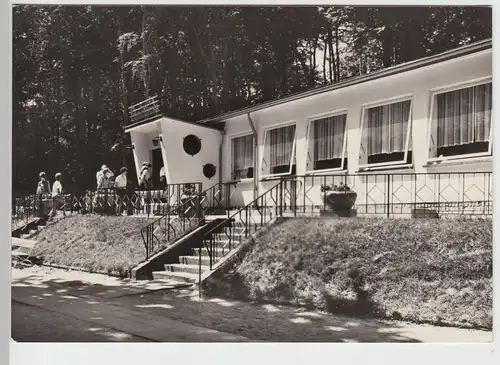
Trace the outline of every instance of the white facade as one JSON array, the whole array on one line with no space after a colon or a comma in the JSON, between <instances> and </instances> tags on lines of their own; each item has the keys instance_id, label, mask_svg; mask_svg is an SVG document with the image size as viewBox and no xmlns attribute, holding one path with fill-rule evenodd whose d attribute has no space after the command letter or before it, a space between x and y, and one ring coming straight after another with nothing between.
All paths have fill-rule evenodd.
<instances>
[{"instance_id":1,"label":"white facade","mask_svg":"<svg viewBox=\"0 0 500 365\"><path fill-rule=\"evenodd\" d=\"M253 156L257 163L253 178L240 178L231 200L232 206L242 206L252 202L256 193L260 195L277 183L268 179L291 175L289 170L274 174L269 172L269 142L266 146L266 136L275 127L295 125L293 152L295 160L295 176L326 175L350 175L344 179L358 191L358 199L373 200L385 199L373 192L367 192L363 184L367 181L366 174L426 174L468 172L492 172L491 131L488 151L474 154L449 156L440 159L432 155L436 129L432 117L436 112L436 94L491 82L492 72L492 48L423 67L301 98L253 111L249 114L257 133L257 155ZM225 125L224 133L214 130L165 118L130 130L137 166L149 156L150 142L155 135L163 135L162 153L167 169L167 178L170 183L193 182L202 182L205 189L218 182L220 171L223 182L234 181L232 174L234 162L232 139L253 134L248 115L244 114L221 120ZM367 164L362 138L363 129L366 124L365 114L369 108L406 101L410 104L409 118L406 127L409 131L401 142L406 155L411 150L411 160ZM312 133L310 127L312 121L322 117L345 115L345 135L342 148L342 159L347 157L347 165L318 170L311 169ZM455 191L467 196L471 200L481 200L473 190L474 185L481 185L484 191L492 188L482 180L475 181L475 175L460 178L454 175L440 177L439 184L445 184L451 188L439 188L440 199L453 202ZM419 178L406 192L399 191L396 199L402 202L426 199L423 186L428 183ZM182 150L182 138L189 133L196 134L202 141L202 150L192 158ZM321 204L319 185L302 188L302 195L307 194L307 198L299 195L298 200L308 204ZM208 179L203 176L202 167L206 163L212 163L218 168L215 178ZM400 176L392 184L403 184L406 178ZM254 192L254 179L258 179L258 191Z\"/></svg>"},{"instance_id":2,"label":"white facade","mask_svg":"<svg viewBox=\"0 0 500 365\"><path fill-rule=\"evenodd\" d=\"M222 135L220 131L209 128L164 117L156 121L139 126L129 130L132 143L137 175L139 178L139 171L143 162L152 162L152 150L160 148L168 184L190 183L201 182L205 188L219 182L219 171L220 167L219 160ZM194 155L187 154L183 148L183 139L189 135L194 135L200 139L201 145L200 151ZM203 173L203 167L207 164L213 164L216 169L215 176L208 178ZM152 142L155 138L159 139L157 146Z\"/></svg>"},{"instance_id":3,"label":"white facade","mask_svg":"<svg viewBox=\"0 0 500 365\"><path fill-rule=\"evenodd\" d=\"M411 136L413 159L411 166L406 165L380 167L377 171L381 173L422 173L492 171L492 160L491 156L450 160L435 164L429 165L429 140L430 116L434 92L472 83L490 81L492 73L492 51L488 50L482 52L383 78L304 98L253 112L251 116L258 134L258 160L257 178L259 182L259 195L276 182L262 182L262 176L265 131L276 126L291 124L296 124L296 174L301 176L315 173L306 170L308 125L312 119L330 114L347 113L346 144L347 169L342 171L321 171L314 174L358 174L359 170L359 162L361 142L361 125L363 112L368 106L406 99L411 99ZM224 182L231 179L231 138L252 133L246 114L226 120L223 153L225 157ZM253 197L251 179L242 180L235 197L240 196L242 200L237 205L249 203Z\"/></svg>"}]
</instances>

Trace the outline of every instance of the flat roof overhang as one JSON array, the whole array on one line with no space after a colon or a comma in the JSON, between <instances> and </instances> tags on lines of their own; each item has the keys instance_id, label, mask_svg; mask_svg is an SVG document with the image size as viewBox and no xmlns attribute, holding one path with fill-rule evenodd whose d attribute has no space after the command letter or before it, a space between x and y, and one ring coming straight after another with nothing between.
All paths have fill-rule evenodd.
<instances>
[{"instance_id":1,"label":"flat roof overhang","mask_svg":"<svg viewBox=\"0 0 500 365\"><path fill-rule=\"evenodd\" d=\"M222 133L224 129L223 125L215 126L186 121L181 120L169 117L165 115L161 115L151 119L147 119L127 126L125 128L125 133L127 133L135 131L144 133L148 133L153 132L157 130L157 123L160 123L163 119L167 119L176 122L188 124L198 127L214 130Z\"/></svg>"}]
</instances>

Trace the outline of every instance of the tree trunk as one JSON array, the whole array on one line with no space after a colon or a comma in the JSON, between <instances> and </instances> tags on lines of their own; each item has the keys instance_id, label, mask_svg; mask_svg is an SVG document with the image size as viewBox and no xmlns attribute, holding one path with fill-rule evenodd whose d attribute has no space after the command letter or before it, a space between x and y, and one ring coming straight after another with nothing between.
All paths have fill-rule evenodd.
<instances>
[{"instance_id":1,"label":"tree trunk","mask_svg":"<svg viewBox=\"0 0 500 365\"><path fill-rule=\"evenodd\" d=\"M392 35L389 30L385 30L382 38L383 60L383 66L386 68L392 66L393 44L393 40Z\"/></svg>"},{"instance_id":2,"label":"tree trunk","mask_svg":"<svg viewBox=\"0 0 500 365\"><path fill-rule=\"evenodd\" d=\"M336 81L340 81L340 66L339 47L339 27L337 23L335 30L335 41L336 61Z\"/></svg>"},{"instance_id":3,"label":"tree trunk","mask_svg":"<svg viewBox=\"0 0 500 365\"><path fill-rule=\"evenodd\" d=\"M148 39L148 34L146 20L146 11L144 6L142 6L142 35L141 33L142 39L142 46L143 44L142 55L147 58L143 65L144 69L143 79L145 94L145 99L149 98L149 90L150 82L149 77L150 77L149 73L150 71L149 62Z\"/></svg>"},{"instance_id":4,"label":"tree trunk","mask_svg":"<svg viewBox=\"0 0 500 365\"><path fill-rule=\"evenodd\" d=\"M129 124L128 121L128 92L126 82L126 72L124 66L124 60L125 56L124 53L124 49L123 49L121 50L120 51L120 59L121 81L122 92L123 106L123 116L124 124L125 126Z\"/></svg>"},{"instance_id":5,"label":"tree trunk","mask_svg":"<svg viewBox=\"0 0 500 365\"><path fill-rule=\"evenodd\" d=\"M327 44L326 37L323 37L323 41L324 45L323 50L323 84L327 84L326 68L327 50Z\"/></svg>"},{"instance_id":6,"label":"tree trunk","mask_svg":"<svg viewBox=\"0 0 500 365\"><path fill-rule=\"evenodd\" d=\"M330 55L329 59L330 83L336 82L337 81L336 76L336 71L335 58L333 44L333 35L331 26L329 26L328 29L327 39L328 43L329 55Z\"/></svg>"}]
</instances>

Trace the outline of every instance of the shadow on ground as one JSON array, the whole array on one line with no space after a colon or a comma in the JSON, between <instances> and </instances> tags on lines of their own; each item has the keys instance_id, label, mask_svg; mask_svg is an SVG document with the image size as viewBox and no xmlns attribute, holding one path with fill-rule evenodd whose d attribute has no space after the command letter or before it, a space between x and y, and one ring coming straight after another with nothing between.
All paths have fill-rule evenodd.
<instances>
[{"instance_id":1,"label":"shadow on ground","mask_svg":"<svg viewBox=\"0 0 500 365\"><path fill-rule=\"evenodd\" d=\"M59 308L64 308L67 315L71 316L71 307L82 302L90 308L86 320L97 323L108 314L97 311L91 306L105 302L116 308L139 311L146 316L163 317L207 329L245 337L252 341L291 342L421 342L404 331L404 324L391 323L368 319L361 319L270 304L254 303L216 298L199 298L197 292L189 289L158 291L140 294L135 287L116 286L116 278L109 284L64 278L53 278L37 273L12 279L14 305L17 298L28 298L38 306L49 311ZM87 324L81 328L89 335L78 341L134 341L134 337L129 337L125 334L105 335L106 331L113 331L102 326ZM24 340L14 336L26 321L21 314L17 315L13 305L12 333L15 340ZM61 324L52 330L58 332L75 325L69 324L65 326ZM55 341L64 341L64 336L55 336ZM120 315L121 310L115 309L114 315ZM143 287L147 283L135 283ZM40 341L52 341L43 337ZM129 292L137 295L122 295ZM99 340L95 337L102 332ZM28 336L27 341L35 341ZM65 340L72 342L71 336Z\"/></svg>"},{"instance_id":2,"label":"shadow on ground","mask_svg":"<svg viewBox=\"0 0 500 365\"><path fill-rule=\"evenodd\" d=\"M11 326L12 338L17 342L141 342L145 341L162 342L239 342L247 340L228 334L220 333L208 328L190 326L164 318L150 316L142 309L131 306L127 308L114 305L111 300L120 301L120 298L137 295L157 290L172 290L171 286L160 283L126 281L101 275L36 268L13 270L12 287L12 321ZM73 276L81 276L83 280L73 280ZM59 275L50 275L55 272Z\"/></svg>"}]
</instances>

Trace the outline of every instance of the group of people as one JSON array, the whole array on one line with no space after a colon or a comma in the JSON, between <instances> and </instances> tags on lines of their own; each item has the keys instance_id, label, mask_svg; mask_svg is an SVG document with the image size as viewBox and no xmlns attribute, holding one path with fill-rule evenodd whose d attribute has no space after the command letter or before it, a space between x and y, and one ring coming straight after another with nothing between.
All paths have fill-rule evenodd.
<instances>
[{"instance_id":1,"label":"group of people","mask_svg":"<svg viewBox=\"0 0 500 365\"><path fill-rule=\"evenodd\" d=\"M97 189L105 189L109 188L124 189L130 184L127 178L127 168L123 166L120 170L120 174L114 179L114 174L106 165L102 165L101 169L96 173ZM154 187L152 176L152 164L149 162L143 162L139 175L139 188L142 190L152 190ZM160 182L160 186L157 188L164 189L166 186L166 176L164 167L162 167L159 172Z\"/></svg>"},{"instance_id":2,"label":"group of people","mask_svg":"<svg viewBox=\"0 0 500 365\"><path fill-rule=\"evenodd\" d=\"M49 219L52 219L55 215L57 211L64 203L63 191L62 182L62 174L58 172L55 175L55 180L52 186L52 190L50 187L50 183L47 178L45 172L39 172L39 181L37 185L36 194L37 198L41 201L44 195L50 195L52 199L52 208L49 214ZM43 206L41 203L39 210L43 211Z\"/></svg>"},{"instance_id":3,"label":"group of people","mask_svg":"<svg viewBox=\"0 0 500 365\"><path fill-rule=\"evenodd\" d=\"M96 179L97 191L101 191L104 189L115 189L121 203L116 206L119 214L126 208L129 215L132 208L127 204L122 203L125 201L129 201L131 197L133 193L131 183L127 176L128 168L122 167L119 175L115 177L114 173L106 165L102 165L100 170L96 174ZM53 218L58 210L64 205L64 201L62 181L62 173L55 173L55 180L51 188L50 183L47 178L45 172L39 172L39 180L37 184L36 195L39 201L42 202L42 197L50 195L52 199L52 208L49 214L49 219ZM148 162L143 162L139 175L139 189L148 191L153 189L152 168L152 164ZM160 170L160 189L166 188L166 176L164 166ZM40 215L43 215L43 204L40 202ZM105 199L107 203L107 197ZM127 196L129 199L125 199Z\"/></svg>"}]
</instances>

